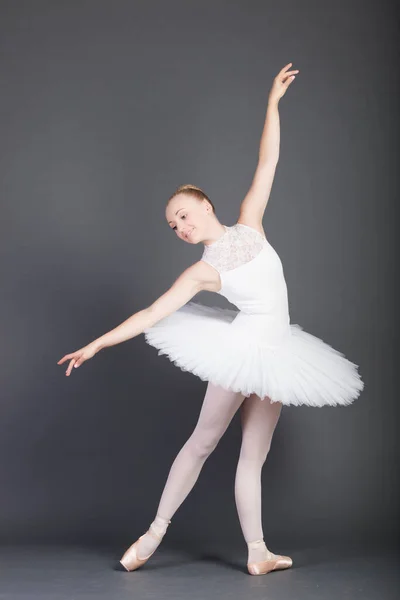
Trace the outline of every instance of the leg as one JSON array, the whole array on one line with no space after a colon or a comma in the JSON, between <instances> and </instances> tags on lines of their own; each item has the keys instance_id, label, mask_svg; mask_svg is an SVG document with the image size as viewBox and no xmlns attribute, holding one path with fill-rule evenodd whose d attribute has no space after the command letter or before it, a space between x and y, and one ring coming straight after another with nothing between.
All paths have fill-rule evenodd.
<instances>
[{"instance_id":1,"label":"leg","mask_svg":"<svg viewBox=\"0 0 400 600\"><path fill-rule=\"evenodd\" d=\"M172 517L194 486L205 462L217 445L227 428L237 410L244 400L244 394L233 392L208 382L207 388L203 403L195 429L176 457L171 467L159 504L156 517L152 524L161 537L165 532ZM140 543L139 557L147 555L158 546L157 540L147 533Z\"/></svg>"},{"instance_id":2,"label":"leg","mask_svg":"<svg viewBox=\"0 0 400 600\"><path fill-rule=\"evenodd\" d=\"M235 479L235 498L240 522L244 537L249 546L249 562L255 562L259 560L265 560L265 554L266 548L263 540L261 491L261 472L269 451L272 439L282 408L282 404L278 402L271 403L267 396L263 401L257 395L253 394L243 402L241 412L242 434L242 441Z\"/></svg>"},{"instance_id":3,"label":"leg","mask_svg":"<svg viewBox=\"0 0 400 600\"><path fill-rule=\"evenodd\" d=\"M245 397L241 394L226 390L209 382L197 424L192 434L181 449L172 465L159 505L157 513L164 517L170 519L190 492L194 485L206 460L214 450L227 428L237 410Z\"/></svg>"}]
</instances>

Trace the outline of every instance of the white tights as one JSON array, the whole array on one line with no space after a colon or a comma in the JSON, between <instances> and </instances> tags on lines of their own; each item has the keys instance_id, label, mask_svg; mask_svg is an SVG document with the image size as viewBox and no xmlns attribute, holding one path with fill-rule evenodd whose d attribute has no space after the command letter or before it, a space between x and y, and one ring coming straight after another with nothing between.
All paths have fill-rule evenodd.
<instances>
[{"instance_id":1,"label":"white tights","mask_svg":"<svg viewBox=\"0 0 400 600\"><path fill-rule=\"evenodd\" d=\"M241 406L242 440L235 480L235 498L239 519L243 534L248 546L248 562L257 562L269 558L269 552L263 540L261 505L261 471L271 445L272 437L282 409L282 404L278 402L271 403L267 397L263 400L254 394L247 398L243 394L230 391L208 382L206 393L195 429L176 457L171 467L159 504L156 517L151 526L161 538L165 533L172 517L194 486L206 460L216 447L239 407ZM138 555L142 559L156 549L159 543L152 535L146 533L139 544Z\"/></svg>"}]
</instances>

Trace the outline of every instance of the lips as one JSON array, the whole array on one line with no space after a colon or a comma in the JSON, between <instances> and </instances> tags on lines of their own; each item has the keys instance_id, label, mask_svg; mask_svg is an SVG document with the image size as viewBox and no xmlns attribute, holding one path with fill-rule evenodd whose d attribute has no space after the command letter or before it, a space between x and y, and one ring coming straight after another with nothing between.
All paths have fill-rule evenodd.
<instances>
[{"instance_id":1,"label":"lips","mask_svg":"<svg viewBox=\"0 0 400 600\"><path fill-rule=\"evenodd\" d=\"M193 227L192 230L190 230L185 236L187 240L191 235L194 229Z\"/></svg>"}]
</instances>

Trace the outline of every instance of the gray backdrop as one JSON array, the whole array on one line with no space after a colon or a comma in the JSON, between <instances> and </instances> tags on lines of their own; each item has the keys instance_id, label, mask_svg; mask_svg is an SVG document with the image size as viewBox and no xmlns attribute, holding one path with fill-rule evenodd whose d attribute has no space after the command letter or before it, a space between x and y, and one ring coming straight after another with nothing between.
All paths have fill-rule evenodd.
<instances>
[{"instance_id":1,"label":"gray backdrop","mask_svg":"<svg viewBox=\"0 0 400 600\"><path fill-rule=\"evenodd\" d=\"M166 198L183 182L200 186L211 196L222 224L232 225L253 177L269 91L274 76L288 61L301 71L280 104L281 154L263 227L282 260L289 290L291 320L341 351L359 365L366 389L350 407L284 407L263 474L264 538L277 548L330 540L388 541L397 534L397 393L395 389L397 322L394 257L398 191L395 169L398 159L398 72L394 4L361 1L328 3L308 2L149 1L19 2L3 0L0 6L1 85L2 359L0 532L2 540L122 540L130 543L146 530L154 516L171 463L195 426L207 384L163 358L140 336L103 351L67 378L57 360L105 333L161 296L185 268L200 258L202 247L185 244L169 229L164 216ZM194 489L174 517L167 539L243 541L234 501L233 484L240 443L239 412L206 464ZM223 298L203 291L194 300L212 305L230 306Z\"/></svg>"}]
</instances>

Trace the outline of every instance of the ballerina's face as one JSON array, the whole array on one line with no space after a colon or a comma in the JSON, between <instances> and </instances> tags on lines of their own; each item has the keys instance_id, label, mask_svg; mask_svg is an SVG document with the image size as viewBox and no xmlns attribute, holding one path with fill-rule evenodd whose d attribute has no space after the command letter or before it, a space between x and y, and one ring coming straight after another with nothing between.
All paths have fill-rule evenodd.
<instances>
[{"instance_id":1,"label":"ballerina's face","mask_svg":"<svg viewBox=\"0 0 400 600\"><path fill-rule=\"evenodd\" d=\"M196 244L205 237L204 233L207 228L207 220L211 212L211 205L205 200L201 201L194 197L187 194L179 194L172 199L168 204L166 210L166 218L169 225L176 233L179 238L189 243Z\"/></svg>"}]
</instances>

